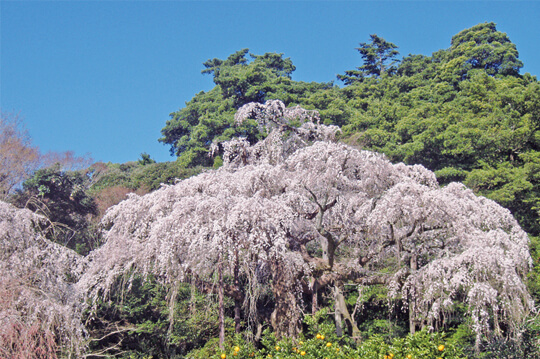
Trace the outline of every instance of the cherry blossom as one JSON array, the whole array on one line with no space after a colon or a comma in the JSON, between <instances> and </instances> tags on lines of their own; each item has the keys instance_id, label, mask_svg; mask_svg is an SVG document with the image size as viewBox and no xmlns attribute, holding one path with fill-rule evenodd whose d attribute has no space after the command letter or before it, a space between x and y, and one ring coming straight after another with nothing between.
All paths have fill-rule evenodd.
<instances>
[{"instance_id":1,"label":"cherry blossom","mask_svg":"<svg viewBox=\"0 0 540 359\"><path fill-rule=\"evenodd\" d=\"M26 209L18 209L0 200L0 356L11 358L55 358L58 347L69 356L78 354L81 346L84 332L80 317L80 297L76 289L75 283L84 270L84 259L73 251L48 240L41 235L40 227L50 225L45 218L37 215Z\"/></svg>"}]
</instances>

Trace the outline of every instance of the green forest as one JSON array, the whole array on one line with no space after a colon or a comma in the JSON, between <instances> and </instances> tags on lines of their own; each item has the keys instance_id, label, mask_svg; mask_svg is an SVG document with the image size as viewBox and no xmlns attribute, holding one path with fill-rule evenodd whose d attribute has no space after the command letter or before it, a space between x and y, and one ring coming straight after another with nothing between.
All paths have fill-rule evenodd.
<instances>
[{"instance_id":1,"label":"green forest","mask_svg":"<svg viewBox=\"0 0 540 359\"><path fill-rule=\"evenodd\" d=\"M536 313L540 300L540 82L531 74L523 72L516 45L492 23L481 23L452 36L449 47L426 55L400 54L398 45L371 33L359 41L357 66L324 83L293 81L295 65L284 53L253 54L242 48L224 59L212 58L203 63L201 76L211 76L215 85L209 92L201 91L169 116L157 140L170 148L172 162L157 163L145 152L138 161L125 163L90 163L70 158L41 163L24 149L26 140L6 114L1 115L4 133L13 139L1 138L0 196L10 206L1 225L3 271L15 272L9 240L18 239L13 222L29 223L23 229L69 250L84 269L71 268L55 280L70 288L90 288L80 310L79 339L69 339L59 317L48 317L45 311L30 316L21 291L10 289L22 284L38 287L49 279L16 278L0 283L0 304L23 318L0 335L0 358L288 358L378 358L382 359L443 358L540 358L540 319ZM490 262L456 265L444 264L439 275L428 271L413 280L412 273L459 256L470 245L443 239L457 237L458 227L518 237L525 231L526 253L503 239L492 240L509 257L496 257L502 269L492 269ZM240 243L240 233L223 238L211 231L232 231L219 216L234 216L239 211L244 233L288 240L282 249L273 249L262 244L264 255L234 243L214 255L209 243L193 249L201 235L226 243L230 237ZM434 284L459 275L469 279L420 304L406 298L425 298L410 288L429 293ZM350 172L353 164L376 176L365 186L329 180ZM495 299L479 305L465 289L470 281L496 288ZM285 159L251 160L277 141ZM250 186L252 193L273 192L256 197L262 212L250 209L248 220L243 208L256 208L251 197L237 194ZM428 239L444 243L417 251L407 249L408 238L419 248ZM323 129L332 129L332 146L317 145ZM167 212L193 221L183 225L162 220ZM340 161L344 158L342 168L331 173L328 157ZM290 220L299 216L315 225L309 230ZM357 219L369 199L369 220ZM305 198L289 189L287 182L297 183ZM159 257L170 249L180 261L173 265L174 259ZM188 262L195 252L211 261ZM321 182L335 187L322 198ZM13 151L29 160L21 169L22 160L13 161ZM128 254L103 259L104 253L120 253L123 247ZM421 207L422 221L407 217ZM214 195L206 208L200 193ZM403 239L369 242L373 237L398 238ZM14 214L17 207L38 214ZM135 252L146 239L151 245ZM475 195L461 195L468 187ZM197 227L216 218L213 225ZM372 151L385 156L370 157Z\"/></svg>"}]
</instances>

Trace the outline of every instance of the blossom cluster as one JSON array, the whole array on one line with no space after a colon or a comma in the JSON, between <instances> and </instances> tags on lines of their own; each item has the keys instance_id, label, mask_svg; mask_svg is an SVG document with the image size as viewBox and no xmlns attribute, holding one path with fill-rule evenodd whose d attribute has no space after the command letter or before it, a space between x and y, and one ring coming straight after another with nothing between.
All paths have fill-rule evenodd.
<instances>
[{"instance_id":1,"label":"blossom cluster","mask_svg":"<svg viewBox=\"0 0 540 359\"><path fill-rule=\"evenodd\" d=\"M36 353L55 353L57 344L61 344L65 349L77 353L80 347L83 334L83 328L80 318L80 298L74 284L85 269L84 259L73 251L50 241L42 236L40 228L49 224L46 219L25 209L19 209L0 200L0 357L32 357Z\"/></svg>"}]
</instances>

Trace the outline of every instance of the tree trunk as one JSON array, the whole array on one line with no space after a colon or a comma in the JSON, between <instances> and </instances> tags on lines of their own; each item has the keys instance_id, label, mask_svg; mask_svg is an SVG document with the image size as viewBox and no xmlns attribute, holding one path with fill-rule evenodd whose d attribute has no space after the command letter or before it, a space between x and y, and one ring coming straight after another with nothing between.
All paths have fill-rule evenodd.
<instances>
[{"instance_id":1,"label":"tree trunk","mask_svg":"<svg viewBox=\"0 0 540 359\"><path fill-rule=\"evenodd\" d=\"M323 231L323 235L320 242L323 254L323 259L327 262L329 267L331 268L333 267L335 254L336 246L335 240L331 234Z\"/></svg>"},{"instance_id":2,"label":"tree trunk","mask_svg":"<svg viewBox=\"0 0 540 359\"><path fill-rule=\"evenodd\" d=\"M347 326L350 336L354 339L360 338L360 332L355 321L351 316L346 305L345 299L341 289L340 285L336 284L334 288L335 298L336 328L336 332L338 336L342 336L342 325L343 319ZM339 318L337 317L339 312Z\"/></svg>"},{"instance_id":3,"label":"tree trunk","mask_svg":"<svg viewBox=\"0 0 540 359\"><path fill-rule=\"evenodd\" d=\"M339 338L343 335L342 330L342 316L341 312L343 308L342 308L339 297L343 295L342 294L340 289L338 285L336 285L334 289L335 305L334 307L336 334Z\"/></svg>"},{"instance_id":4,"label":"tree trunk","mask_svg":"<svg viewBox=\"0 0 540 359\"><path fill-rule=\"evenodd\" d=\"M288 337L293 338L297 337L300 332L300 311L297 304L297 299L295 295L294 286L287 277L280 265L279 262L275 261L271 265L273 277L272 284L272 289L275 299L275 308L271 315L271 323L277 338Z\"/></svg>"},{"instance_id":5,"label":"tree trunk","mask_svg":"<svg viewBox=\"0 0 540 359\"><path fill-rule=\"evenodd\" d=\"M219 313L218 311L219 331L219 346L222 351L224 348L225 333L224 312L224 299L223 276L223 265L221 256L219 256L218 263L218 307Z\"/></svg>"},{"instance_id":6,"label":"tree trunk","mask_svg":"<svg viewBox=\"0 0 540 359\"><path fill-rule=\"evenodd\" d=\"M241 330L241 305L242 305L241 301L237 298L235 298L234 301L235 305L234 310L235 318L234 316L235 324L235 332L240 334ZM234 286L238 289L236 290L240 290L239 271L239 263L238 254L236 251L235 255L234 272Z\"/></svg>"},{"instance_id":7,"label":"tree trunk","mask_svg":"<svg viewBox=\"0 0 540 359\"><path fill-rule=\"evenodd\" d=\"M409 298L409 330L411 334L414 334L416 330L415 307L414 299L410 296ZM413 254L410 260L410 267L412 272L415 272L417 269L417 259L416 254Z\"/></svg>"},{"instance_id":8,"label":"tree trunk","mask_svg":"<svg viewBox=\"0 0 540 359\"><path fill-rule=\"evenodd\" d=\"M316 278L313 279L312 294L312 315L315 315L318 309L318 288L319 290L318 282Z\"/></svg>"}]
</instances>

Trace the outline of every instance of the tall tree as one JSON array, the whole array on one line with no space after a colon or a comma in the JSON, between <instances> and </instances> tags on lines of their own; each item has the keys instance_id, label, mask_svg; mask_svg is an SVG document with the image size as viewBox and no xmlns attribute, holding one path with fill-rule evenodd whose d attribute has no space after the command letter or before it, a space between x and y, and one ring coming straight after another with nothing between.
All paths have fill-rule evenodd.
<instances>
[{"instance_id":1,"label":"tall tree","mask_svg":"<svg viewBox=\"0 0 540 359\"><path fill-rule=\"evenodd\" d=\"M360 47L355 49L360 53L364 63L362 66L356 68L356 70L350 70L345 72L345 75L338 75L337 77L347 85L363 79L367 77L373 77L377 78L382 76L385 74L392 75L397 71L397 67L395 65L400 62L396 57L399 53L395 44L389 42L375 34L370 34L371 42L369 43L360 43Z\"/></svg>"},{"instance_id":2,"label":"tall tree","mask_svg":"<svg viewBox=\"0 0 540 359\"><path fill-rule=\"evenodd\" d=\"M458 81L468 78L469 71L475 69L482 69L489 75L493 76L498 75L508 75L515 76L519 74L519 70L523 67L523 63L518 59L519 55L515 45L510 40L508 36L504 33L497 31L495 22L486 22L464 30L452 37L451 46L448 52L448 63L446 71L451 71Z\"/></svg>"}]
</instances>

